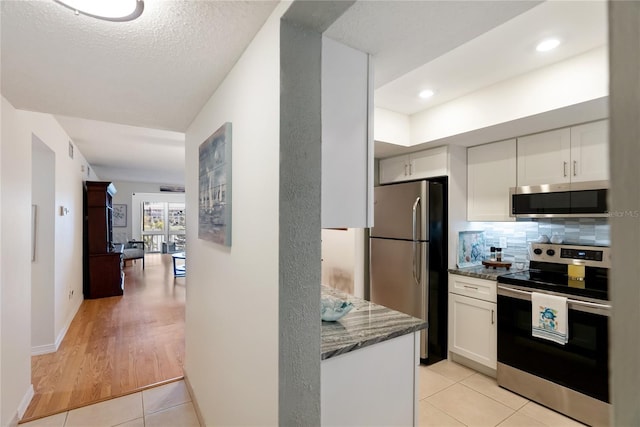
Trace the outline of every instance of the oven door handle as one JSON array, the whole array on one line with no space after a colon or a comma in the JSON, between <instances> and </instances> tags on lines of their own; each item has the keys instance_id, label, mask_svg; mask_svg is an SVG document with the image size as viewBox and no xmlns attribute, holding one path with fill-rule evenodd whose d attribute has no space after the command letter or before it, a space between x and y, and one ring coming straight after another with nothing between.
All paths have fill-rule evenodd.
<instances>
[{"instance_id":1,"label":"oven door handle","mask_svg":"<svg viewBox=\"0 0 640 427\"><path fill-rule=\"evenodd\" d=\"M610 317L611 305L577 300L569 298L567 299L568 309L602 315ZM506 297L510 297L530 301L532 292L522 290L506 286L498 285L498 294Z\"/></svg>"}]
</instances>

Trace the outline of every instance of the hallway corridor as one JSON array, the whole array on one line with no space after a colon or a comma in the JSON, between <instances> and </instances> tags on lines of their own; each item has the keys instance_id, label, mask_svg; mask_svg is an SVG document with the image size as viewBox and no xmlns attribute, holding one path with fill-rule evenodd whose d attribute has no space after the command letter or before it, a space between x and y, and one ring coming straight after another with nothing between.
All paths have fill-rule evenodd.
<instances>
[{"instance_id":1,"label":"hallway corridor","mask_svg":"<svg viewBox=\"0 0 640 427\"><path fill-rule=\"evenodd\" d=\"M125 267L125 290L123 296L83 301L68 331L57 352L32 357L32 382L36 393L22 421L27 421L143 390L151 386L181 378L183 374L185 310L185 277L174 278L170 255L148 254L146 258L146 270L142 269L140 260Z\"/></svg>"}]
</instances>

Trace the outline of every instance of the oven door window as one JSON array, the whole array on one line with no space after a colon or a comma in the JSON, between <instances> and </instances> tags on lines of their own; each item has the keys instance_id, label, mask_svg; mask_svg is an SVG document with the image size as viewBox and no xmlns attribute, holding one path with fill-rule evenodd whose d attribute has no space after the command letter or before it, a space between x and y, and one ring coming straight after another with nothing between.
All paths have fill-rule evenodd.
<instances>
[{"instance_id":1,"label":"oven door window","mask_svg":"<svg viewBox=\"0 0 640 427\"><path fill-rule=\"evenodd\" d=\"M531 302L498 295L498 361L521 370L609 403L608 366L608 317L574 310L568 311L569 341L565 346L531 336Z\"/></svg>"}]
</instances>

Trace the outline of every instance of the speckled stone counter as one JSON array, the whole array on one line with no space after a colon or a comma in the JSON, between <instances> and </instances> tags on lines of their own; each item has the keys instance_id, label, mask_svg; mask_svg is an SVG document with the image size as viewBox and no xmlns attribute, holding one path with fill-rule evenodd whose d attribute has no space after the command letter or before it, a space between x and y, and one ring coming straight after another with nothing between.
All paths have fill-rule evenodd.
<instances>
[{"instance_id":1,"label":"speckled stone counter","mask_svg":"<svg viewBox=\"0 0 640 427\"><path fill-rule=\"evenodd\" d=\"M498 268L494 269L485 267L481 265L482 266L469 267L453 269L449 269L448 272L454 274L478 278L488 280L497 280L498 276L515 272L520 271L512 266L508 271L506 268Z\"/></svg>"},{"instance_id":2,"label":"speckled stone counter","mask_svg":"<svg viewBox=\"0 0 640 427\"><path fill-rule=\"evenodd\" d=\"M323 360L404 335L418 331L427 327L426 321L399 312L341 292L327 286L322 286L322 295L330 295L338 297L353 303L354 307L347 315L335 322L322 322L321 335L322 339L321 346L321 359Z\"/></svg>"}]
</instances>

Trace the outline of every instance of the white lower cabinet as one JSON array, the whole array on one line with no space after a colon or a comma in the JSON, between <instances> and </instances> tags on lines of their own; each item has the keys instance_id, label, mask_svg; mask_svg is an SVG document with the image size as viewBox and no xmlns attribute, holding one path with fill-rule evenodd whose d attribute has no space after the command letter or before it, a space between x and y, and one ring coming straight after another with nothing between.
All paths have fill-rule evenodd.
<instances>
[{"instance_id":1,"label":"white lower cabinet","mask_svg":"<svg viewBox=\"0 0 640 427\"><path fill-rule=\"evenodd\" d=\"M448 340L449 352L456 354L494 370L497 366L497 334L496 285L495 281L486 280L451 274L449 274L449 319ZM487 296L486 289L493 289L493 294Z\"/></svg>"},{"instance_id":2,"label":"white lower cabinet","mask_svg":"<svg viewBox=\"0 0 640 427\"><path fill-rule=\"evenodd\" d=\"M418 405L419 379L418 374L420 331L395 338L321 361L321 426L368 426L372 425L387 426L414 426L418 424Z\"/></svg>"}]
</instances>

